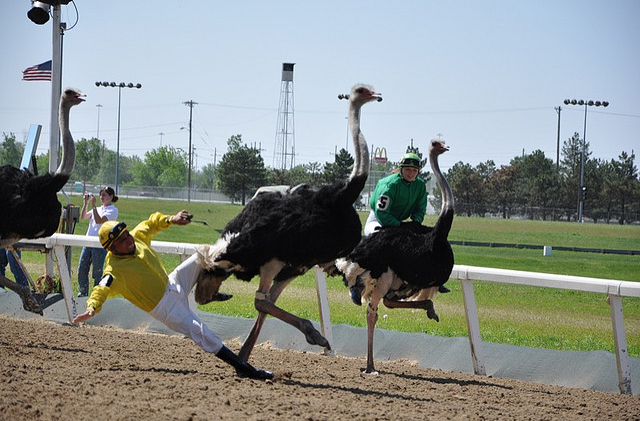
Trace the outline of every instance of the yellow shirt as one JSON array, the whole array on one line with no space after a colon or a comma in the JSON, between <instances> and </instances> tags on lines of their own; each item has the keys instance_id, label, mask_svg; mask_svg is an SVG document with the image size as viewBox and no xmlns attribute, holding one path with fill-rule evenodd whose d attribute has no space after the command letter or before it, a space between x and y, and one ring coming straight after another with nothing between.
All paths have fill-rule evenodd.
<instances>
[{"instance_id":1,"label":"yellow shirt","mask_svg":"<svg viewBox=\"0 0 640 421\"><path fill-rule=\"evenodd\" d=\"M106 256L102 279L99 285L95 286L86 304L87 309L94 308L95 314L99 312L107 298L121 295L130 302L146 312L150 312L163 297L168 281L168 275L157 253L150 246L151 240L154 235L170 226L172 216L156 212L150 216L148 220L139 223L130 233L135 241L135 251L133 255L117 255L110 252Z\"/></svg>"}]
</instances>

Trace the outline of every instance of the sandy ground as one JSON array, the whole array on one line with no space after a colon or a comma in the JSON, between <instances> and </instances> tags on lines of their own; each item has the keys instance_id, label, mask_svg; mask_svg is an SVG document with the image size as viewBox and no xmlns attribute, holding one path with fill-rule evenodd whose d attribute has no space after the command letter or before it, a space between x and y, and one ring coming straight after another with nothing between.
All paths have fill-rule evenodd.
<instances>
[{"instance_id":1,"label":"sandy ground","mask_svg":"<svg viewBox=\"0 0 640 421\"><path fill-rule=\"evenodd\" d=\"M406 361L377 362L378 376L359 374L365 363L364 359L325 356L320 354L274 349L265 344L257 346L250 360L254 365L276 371L276 379L267 382L237 378L232 368L180 336L146 333L86 325L80 326L64 325L40 319L21 320L0 315L0 347L2 355L0 382L0 419L13 420L273 420L513 420L640 420L640 397L580 389L564 388L520 381L425 369ZM239 343L227 343L234 350L239 349Z\"/></svg>"}]
</instances>

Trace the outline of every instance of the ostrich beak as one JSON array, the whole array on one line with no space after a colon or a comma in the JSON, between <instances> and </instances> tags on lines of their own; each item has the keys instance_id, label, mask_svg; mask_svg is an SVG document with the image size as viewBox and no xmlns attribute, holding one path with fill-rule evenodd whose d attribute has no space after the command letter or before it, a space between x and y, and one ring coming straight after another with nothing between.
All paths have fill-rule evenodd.
<instances>
[{"instance_id":1,"label":"ostrich beak","mask_svg":"<svg viewBox=\"0 0 640 421\"><path fill-rule=\"evenodd\" d=\"M383 94L376 92L372 92L371 95L371 99L376 101L379 102L383 101L383 98L380 96Z\"/></svg>"}]
</instances>

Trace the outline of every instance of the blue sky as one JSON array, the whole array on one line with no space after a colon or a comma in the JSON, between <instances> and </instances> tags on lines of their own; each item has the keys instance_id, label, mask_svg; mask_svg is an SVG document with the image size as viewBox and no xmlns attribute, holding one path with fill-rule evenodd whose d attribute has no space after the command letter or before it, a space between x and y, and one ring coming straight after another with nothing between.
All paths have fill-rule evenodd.
<instances>
[{"instance_id":1,"label":"blue sky","mask_svg":"<svg viewBox=\"0 0 640 421\"><path fill-rule=\"evenodd\" d=\"M539 149L555 161L558 118L555 107L562 106L560 142L583 130L584 107L562 105L564 98L607 100L609 108L588 108L587 140L595 157L610 160L624 151L640 153L640 2L632 0L452 1L414 0L230 2L185 0L169 3L114 0L107 2L76 0L77 12L72 3L62 7L62 21L67 23L63 56L63 87L77 87L87 94L87 102L72 109L71 128L76 139L99 136L111 150L116 148L118 91L114 88L95 87L95 81L140 82L142 90L122 89L120 153L141 156L162 144L187 149L189 108L182 103L193 99L193 137L198 167L222 157L228 137L240 133L246 143L261 145L266 165L272 165L283 62L294 62L294 111L296 163L333 161L333 151L347 145L346 102L336 98L359 82L372 84L384 97L384 102L366 104L362 111L362 130L370 145L386 148L390 160L398 160L411 140L424 152L429 139L442 135L452 149L439 160L445 170L459 160L474 165L492 159L499 165L508 164L512 157ZM38 27L25 16L31 4L26 0L3 2L0 25L2 59L0 63L0 132L13 132L22 141L32 122L44 125L38 154L48 149L50 93L49 82L21 82L21 71L51 58L52 21Z\"/></svg>"}]
</instances>

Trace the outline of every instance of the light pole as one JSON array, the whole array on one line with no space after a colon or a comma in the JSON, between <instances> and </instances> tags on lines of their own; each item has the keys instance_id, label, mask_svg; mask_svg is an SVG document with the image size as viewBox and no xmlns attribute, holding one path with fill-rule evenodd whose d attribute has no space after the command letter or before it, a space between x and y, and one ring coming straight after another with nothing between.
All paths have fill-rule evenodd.
<instances>
[{"instance_id":1,"label":"light pole","mask_svg":"<svg viewBox=\"0 0 640 421\"><path fill-rule=\"evenodd\" d=\"M129 88L135 88L139 89L143 86L139 83L135 84L131 83L125 84L123 81L118 84L114 82L100 82L98 81L94 83L98 87L102 86L105 87L118 87L118 107L117 130L117 145L116 158L115 181L115 193L118 194L119 176L119 156L120 134L120 122L121 100L121 89L126 87Z\"/></svg>"},{"instance_id":2,"label":"light pole","mask_svg":"<svg viewBox=\"0 0 640 421\"><path fill-rule=\"evenodd\" d=\"M34 23L38 25L44 25L49 19L50 14L53 19L52 47L52 56L51 103L50 126L49 155L49 171L54 173L58 164L59 141L60 137L59 128L59 104L61 92L63 37L67 25L61 21L61 5L67 5L71 0L55 0L39 1L31 0L31 8L27 14L28 18Z\"/></svg>"},{"instance_id":3,"label":"light pole","mask_svg":"<svg viewBox=\"0 0 640 421\"><path fill-rule=\"evenodd\" d=\"M104 107L100 104L96 104L97 112L97 130L96 139L99 139L99 135L100 119L100 108Z\"/></svg>"},{"instance_id":4,"label":"light pole","mask_svg":"<svg viewBox=\"0 0 640 421\"><path fill-rule=\"evenodd\" d=\"M586 101L581 99L579 100L572 99L572 100L566 99L563 101L565 105L584 105L584 118L583 137L581 157L580 176L580 180L578 196L578 222L583 223L583 216L584 200L586 196L586 188L584 184L584 171L586 147L586 138L587 114L588 106L594 106L598 107L600 106L607 107L610 103L606 101L596 101L590 100Z\"/></svg>"}]
</instances>

